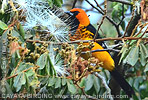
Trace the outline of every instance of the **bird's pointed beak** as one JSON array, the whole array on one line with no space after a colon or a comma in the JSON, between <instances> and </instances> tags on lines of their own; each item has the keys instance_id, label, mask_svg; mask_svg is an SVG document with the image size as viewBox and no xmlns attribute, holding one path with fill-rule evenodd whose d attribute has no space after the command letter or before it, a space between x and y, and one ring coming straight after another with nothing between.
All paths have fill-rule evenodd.
<instances>
[{"instance_id":1,"label":"bird's pointed beak","mask_svg":"<svg viewBox=\"0 0 148 100\"><path fill-rule=\"evenodd\" d=\"M73 16L73 13L69 12L71 11L66 11L65 13L71 16Z\"/></svg>"}]
</instances>

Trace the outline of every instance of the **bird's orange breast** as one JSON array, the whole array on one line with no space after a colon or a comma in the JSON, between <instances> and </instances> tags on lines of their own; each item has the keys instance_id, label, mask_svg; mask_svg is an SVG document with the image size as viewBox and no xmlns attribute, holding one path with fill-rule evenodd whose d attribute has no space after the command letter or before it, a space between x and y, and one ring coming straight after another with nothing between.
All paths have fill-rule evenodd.
<instances>
[{"instance_id":1,"label":"bird's orange breast","mask_svg":"<svg viewBox=\"0 0 148 100\"><path fill-rule=\"evenodd\" d=\"M110 71L111 71L115 68L114 61L111 56L107 51L97 51L99 52L94 52L93 51L92 56L96 58L101 62L103 63L101 67L102 67ZM94 43L94 47L91 49L94 50L100 49L100 50L104 49L102 46L95 42ZM88 59L88 55L87 54L83 54L82 56L84 59ZM83 45L89 45L89 43L83 43ZM90 49L84 49L84 51L88 51ZM86 38L85 40L92 40L87 38Z\"/></svg>"}]
</instances>

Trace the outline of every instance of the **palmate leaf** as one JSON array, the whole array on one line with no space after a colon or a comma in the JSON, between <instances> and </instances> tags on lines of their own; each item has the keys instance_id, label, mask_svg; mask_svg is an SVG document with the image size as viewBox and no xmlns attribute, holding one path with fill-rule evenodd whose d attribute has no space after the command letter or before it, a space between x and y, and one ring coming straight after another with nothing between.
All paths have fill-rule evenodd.
<instances>
[{"instance_id":1,"label":"palmate leaf","mask_svg":"<svg viewBox=\"0 0 148 100\"><path fill-rule=\"evenodd\" d=\"M86 79L85 87L85 91L87 91L91 89L93 85L94 82L93 75L89 74L87 78Z\"/></svg>"},{"instance_id":2,"label":"palmate leaf","mask_svg":"<svg viewBox=\"0 0 148 100\"><path fill-rule=\"evenodd\" d=\"M31 69L27 71L24 73L28 76L26 77L31 77L35 75L35 71L34 73L33 69Z\"/></svg>"},{"instance_id":3,"label":"palmate leaf","mask_svg":"<svg viewBox=\"0 0 148 100\"><path fill-rule=\"evenodd\" d=\"M79 85L82 87L84 86L85 87L84 90L87 91L91 90L94 85L95 92L96 90L97 94L100 90L100 82L99 78L92 74L90 74L86 77L82 78L82 79Z\"/></svg>"},{"instance_id":4,"label":"palmate leaf","mask_svg":"<svg viewBox=\"0 0 148 100\"><path fill-rule=\"evenodd\" d=\"M93 74L94 79L93 77L94 81L94 86L97 93L99 92L101 87L100 86L100 80L97 78L99 77L97 77L94 75Z\"/></svg>"},{"instance_id":5,"label":"palmate leaf","mask_svg":"<svg viewBox=\"0 0 148 100\"><path fill-rule=\"evenodd\" d=\"M67 80L66 78L62 78L62 83L63 87L65 84L66 86Z\"/></svg>"},{"instance_id":6,"label":"palmate leaf","mask_svg":"<svg viewBox=\"0 0 148 100\"><path fill-rule=\"evenodd\" d=\"M25 74L23 73L19 73L21 74L17 74L19 75L15 77L13 83L14 81L13 85L16 89L16 93L17 92L21 89L22 85L24 85L26 82Z\"/></svg>"},{"instance_id":7,"label":"palmate leaf","mask_svg":"<svg viewBox=\"0 0 148 100\"><path fill-rule=\"evenodd\" d=\"M56 72L54 67L51 61L49 54L46 52L39 57L37 61L37 64L39 67L38 69L43 72L42 73L44 73L45 76L47 74L48 75L54 76L55 75L56 76ZM44 71L44 72L43 71Z\"/></svg>"},{"instance_id":8,"label":"palmate leaf","mask_svg":"<svg viewBox=\"0 0 148 100\"><path fill-rule=\"evenodd\" d=\"M73 83L72 80L69 80L67 81L68 89L72 94L75 94L77 92L77 88L76 87Z\"/></svg>"},{"instance_id":9,"label":"palmate leaf","mask_svg":"<svg viewBox=\"0 0 148 100\"><path fill-rule=\"evenodd\" d=\"M37 65L39 66L39 69L43 69L47 63L47 58L48 54L46 53L43 54L39 57L37 61Z\"/></svg>"},{"instance_id":10,"label":"palmate leaf","mask_svg":"<svg viewBox=\"0 0 148 100\"><path fill-rule=\"evenodd\" d=\"M61 88L61 78L57 78L56 80L55 87L56 88Z\"/></svg>"},{"instance_id":11,"label":"palmate leaf","mask_svg":"<svg viewBox=\"0 0 148 100\"><path fill-rule=\"evenodd\" d=\"M16 89L16 93L17 92L21 89L22 85L25 85L28 80L28 87L26 88L29 88L30 84L32 81L33 80L28 77L34 77L35 73L32 68L31 70L30 68L29 70L29 68L33 67L33 65L26 63L22 62L19 66L16 72L19 74L13 79L13 85ZM25 70L28 69L28 71L24 72L23 71ZM13 71L14 72L13 70L11 75L13 75Z\"/></svg>"},{"instance_id":12,"label":"palmate leaf","mask_svg":"<svg viewBox=\"0 0 148 100\"><path fill-rule=\"evenodd\" d=\"M48 86L53 86L55 83L57 79L54 77L50 77L48 81Z\"/></svg>"},{"instance_id":13,"label":"palmate leaf","mask_svg":"<svg viewBox=\"0 0 148 100\"><path fill-rule=\"evenodd\" d=\"M38 88L36 87L40 84L40 80L39 82L38 77L34 76L34 77L31 82L30 84L29 82L29 85L35 88Z\"/></svg>"}]
</instances>

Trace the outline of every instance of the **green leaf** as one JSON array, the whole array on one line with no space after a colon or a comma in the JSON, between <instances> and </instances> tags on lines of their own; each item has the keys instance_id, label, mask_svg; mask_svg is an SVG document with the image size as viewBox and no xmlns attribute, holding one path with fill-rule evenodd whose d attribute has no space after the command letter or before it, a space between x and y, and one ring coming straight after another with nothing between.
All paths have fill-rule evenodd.
<instances>
[{"instance_id":1,"label":"green leaf","mask_svg":"<svg viewBox=\"0 0 148 100\"><path fill-rule=\"evenodd\" d=\"M141 82L142 84L143 78L144 77L137 77L134 82L134 86L137 91L139 91L139 86Z\"/></svg>"},{"instance_id":2,"label":"green leaf","mask_svg":"<svg viewBox=\"0 0 148 100\"><path fill-rule=\"evenodd\" d=\"M38 77L34 76L32 82L31 80L30 86L31 86L36 88L37 86L40 82L38 79Z\"/></svg>"},{"instance_id":3,"label":"green leaf","mask_svg":"<svg viewBox=\"0 0 148 100\"><path fill-rule=\"evenodd\" d=\"M7 80L5 85L6 85L7 94L13 94L12 90L10 86L10 84L8 84Z\"/></svg>"},{"instance_id":4,"label":"green leaf","mask_svg":"<svg viewBox=\"0 0 148 100\"><path fill-rule=\"evenodd\" d=\"M25 63L26 62L21 62L16 72L17 73L22 72L22 71L27 69L31 67L33 67L33 65ZM30 70L31 70L31 69L30 68Z\"/></svg>"},{"instance_id":5,"label":"green leaf","mask_svg":"<svg viewBox=\"0 0 148 100\"><path fill-rule=\"evenodd\" d=\"M19 73L21 74L17 74L19 75L14 78L14 82L13 86L16 88L16 92L17 92L22 88L20 87L26 83L26 81L25 74L23 73Z\"/></svg>"},{"instance_id":6,"label":"green leaf","mask_svg":"<svg viewBox=\"0 0 148 100\"><path fill-rule=\"evenodd\" d=\"M100 88L100 80L94 75L93 74L94 79L93 77L94 81L94 86L97 93L99 92Z\"/></svg>"},{"instance_id":7,"label":"green leaf","mask_svg":"<svg viewBox=\"0 0 148 100\"><path fill-rule=\"evenodd\" d=\"M146 55L144 48L141 46L144 44L141 44L140 47L140 54L141 52L140 57L140 61L142 66L145 66L146 62L145 54Z\"/></svg>"},{"instance_id":8,"label":"green leaf","mask_svg":"<svg viewBox=\"0 0 148 100\"><path fill-rule=\"evenodd\" d=\"M43 69L45 66L47 62L47 53L42 54L40 57L39 57L37 61L37 65L40 66L38 69Z\"/></svg>"},{"instance_id":9,"label":"green leaf","mask_svg":"<svg viewBox=\"0 0 148 100\"><path fill-rule=\"evenodd\" d=\"M4 30L8 29L8 27L5 23L0 20L0 27L3 31Z\"/></svg>"},{"instance_id":10,"label":"green leaf","mask_svg":"<svg viewBox=\"0 0 148 100\"><path fill-rule=\"evenodd\" d=\"M75 85L70 81L72 80L68 81L67 82L68 86L68 90L73 94L75 94L77 90Z\"/></svg>"},{"instance_id":11,"label":"green leaf","mask_svg":"<svg viewBox=\"0 0 148 100\"><path fill-rule=\"evenodd\" d=\"M86 79L85 87L85 91L87 91L91 89L93 85L94 82L93 77L90 73Z\"/></svg>"},{"instance_id":12,"label":"green leaf","mask_svg":"<svg viewBox=\"0 0 148 100\"><path fill-rule=\"evenodd\" d=\"M120 53L122 53L120 58L119 65L121 62L125 57L127 53L127 49L128 50L126 45L124 45L121 50Z\"/></svg>"},{"instance_id":13,"label":"green leaf","mask_svg":"<svg viewBox=\"0 0 148 100\"><path fill-rule=\"evenodd\" d=\"M50 79L49 77L48 86L53 86L55 84L56 80L56 78L55 77L51 77Z\"/></svg>"},{"instance_id":14,"label":"green leaf","mask_svg":"<svg viewBox=\"0 0 148 100\"><path fill-rule=\"evenodd\" d=\"M20 35L21 35L24 40L25 34L25 32L23 27L20 23L19 25Z\"/></svg>"},{"instance_id":15,"label":"green leaf","mask_svg":"<svg viewBox=\"0 0 148 100\"><path fill-rule=\"evenodd\" d=\"M53 1L51 0L47 0L48 3L50 7L53 7Z\"/></svg>"},{"instance_id":16,"label":"green leaf","mask_svg":"<svg viewBox=\"0 0 148 100\"><path fill-rule=\"evenodd\" d=\"M67 81L67 79L66 78L62 78L62 86L66 85Z\"/></svg>"},{"instance_id":17,"label":"green leaf","mask_svg":"<svg viewBox=\"0 0 148 100\"><path fill-rule=\"evenodd\" d=\"M144 72L147 72L148 70L148 62L145 67Z\"/></svg>"},{"instance_id":18,"label":"green leaf","mask_svg":"<svg viewBox=\"0 0 148 100\"><path fill-rule=\"evenodd\" d=\"M30 87L29 89L30 85L29 84L30 80L29 82L29 78L26 73L25 71L26 83L25 85L27 90L29 91Z\"/></svg>"},{"instance_id":19,"label":"green leaf","mask_svg":"<svg viewBox=\"0 0 148 100\"><path fill-rule=\"evenodd\" d=\"M53 4L59 7L62 7L63 1L64 0L54 0L53 2L55 3Z\"/></svg>"},{"instance_id":20,"label":"green leaf","mask_svg":"<svg viewBox=\"0 0 148 100\"><path fill-rule=\"evenodd\" d=\"M46 67L47 69L46 69L48 71L47 73L48 73L48 75L51 75L52 76L56 75L56 72L49 55L47 56L47 67ZM47 67L48 67L48 68Z\"/></svg>"},{"instance_id":21,"label":"green leaf","mask_svg":"<svg viewBox=\"0 0 148 100\"><path fill-rule=\"evenodd\" d=\"M20 38L18 39L24 43L25 42L21 35L19 34L21 33L17 33L19 32L13 29L12 32L12 36Z\"/></svg>"},{"instance_id":22,"label":"green leaf","mask_svg":"<svg viewBox=\"0 0 148 100\"><path fill-rule=\"evenodd\" d=\"M139 58L139 47L137 46L133 46L135 47L132 47L128 55L127 56L127 63L133 66L136 64Z\"/></svg>"},{"instance_id":23,"label":"green leaf","mask_svg":"<svg viewBox=\"0 0 148 100\"><path fill-rule=\"evenodd\" d=\"M58 77L55 83L55 88L60 88L61 86L61 79L59 78Z\"/></svg>"},{"instance_id":24,"label":"green leaf","mask_svg":"<svg viewBox=\"0 0 148 100\"><path fill-rule=\"evenodd\" d=\"M128 83L129 81L129 83L132 87L134 80L134 79L130 77Z\"/></svg>"},{"instance_id":25,"label":"green leaf","mask_svg":"<svg viewBox=\"0 0 148 100\"><path fill-rule=\"evenodd\" d=\"M81 80L80 85L79 83L80 87L86 86L85 85L86 81L84 76Z\"/></svg>"},{"instance_id":26,"label":"green leaf","mask_svg":"<svg viewBox=\"0 0 148 100\"><path fill-rule=\"evenodd\" d=\"M44 78L40 78L39 82L40 80L40 84L45 85L48 83L49 77L42 77Z\"/></svg>"},{"instance_id":27,"label":"green leaf","mask_svg":"<svg viewBox=\"0 0 148 100\"><path fill-rule=\"evenodd\" d=\"M35 71L34 73L33 69L31 69L27 71L24 73L28 76L27 77L33 76L31 75L35 75Z\"/></svg>"},{"instance_id":28,"label":"green leaf","mask_svg":"<svg viewBox=\"0 0 148 100\"><path fill-rule=\"evenodd\" d=\"M142 45L141 43L142 50L143 49L145 59L146 58L148 58L148 50L143 43Z\"/></svg>"},{"instance_id":29,"label":"green leaf","mask_svg":"<svg viewBox=\"0 0 148 100\"><path fill-rule=\"evenodd\" d=\"M138 78L136 78L134 82L134 86L137 91L138 91L139 83Z\"/></svg>"},{"instance_id":30,"label":"green leaf","mask_svg":"<svg viewBox=\"0 0 148 100\"><path fill-rule=\"evenodd\" d=\"M118 11L120 5L118 4L116 4L113 8L113 9Z\"/></svg>"}]
</instances>

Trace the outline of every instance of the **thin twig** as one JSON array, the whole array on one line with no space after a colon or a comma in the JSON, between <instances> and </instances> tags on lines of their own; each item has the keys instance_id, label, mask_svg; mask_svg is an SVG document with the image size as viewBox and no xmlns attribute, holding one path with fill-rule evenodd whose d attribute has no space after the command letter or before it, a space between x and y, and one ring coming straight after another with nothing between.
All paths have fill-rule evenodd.
<instances>
[{"instance_id":1,"label":"thin twig","mask_svg":"<svg viewBox=\"0 0 148 100\"><path fill-rule=\"evenodd\" d=\"M14 70L13 74L15 74L15 73L17 70L19 66L22 61L22 59L20 59L15 69Z\"/></svg>"},{"instance_id":2,"label":"thin twig","mask_svg":"<svg viewBox=\"0 0 148 100\"><path fill-rule=\"evenodd\" d=\"M72 9L75 8L75 7L77 0L74 0L74 2L72 8Z\"/></svg>"},{"instance_id":3,"label":"thin twig","mask_svg":"<svg viewBox=\"0 0 148 100\"><path fill-rule=\"evenodd\" d=\"M125 17L124 12L124 4L122 4L122 18L118 25L118 26L121 25L121 24L123 21Z\"/></svg>"},{"instance_id":4,"label":"thin twig","mask_svg":"<svg viewBox=\"0 0 148 100\"><path fill-rule=\"evenodd\" d=\"M91 3L87 0L84 0L88 3L100 13L103 15L105 14L101 11ZM105 17L114 25L116 25L116 23L111 19L107 16Z\"/></svg>"},{"instance_id":5,"label":"thin twig","mask_svg":"<svg viewBox=\"0 0 148 100\"><path fill-rule=\"evenodd\" d=\"M141 33L143 28L146 28L144 27L148 25L148 23L146 23L143 25L142 26L139 32L135 35L133 36L136 37Z\"/></svg>"},{"instance_id":6,"label":"thin twig","mask_svg":"<svg viewBox=\"0 0 148 100\"><path fill-rule=\"evenodd\" d=\"M98 7L103 11L104 11L102 7L98 4L97 0L94 0L97 5L97 7Z\"/></svg>"},{"instance_id":7,"label":"thin twig","mask_svg":"<svg viewBox=\"0 0 148 100\"><path fill-rule=\"evenodd\" d=\"M11 27L15 25L18 21L19 20L14 20L9 26L8 24L8 28L2 33L4 33Z\"/></svg>"},{"instance_id":8,"label":"thin twig","mask_svg":"<svg viewBox=\"0 0 148 100\"><path fill-rule=\"evenodd\" d=\"M6 80L10 79L17 76L18 74L17 72L17 74L7 77ZM31 67L27 69L22 71L22 72L20 73L25 72L33 68L34 67Z\"/></svg>"},{"instance_id":9,"label":"thin twig","mask_svg":"<svg viewBox=\"0 0 148 100\"><path fill-rule=\"evenodd\" d=\"M137 28L140 24L140 20L139 19L138 23L132 31L131 35L129 36L132 37L133 36Z\"/></svg>"},{"instance_id":10,"label":"thin twig","mask_svg":"<svg viewBox=\"0 0 148 100\"><path fill-rule=\"evenodd\" d=\"M105 0L104 3L104 11L103 9L104 13L104 14L102 18L101 22L98 26L98 28L96 32L94 38L94 42L98 34L98 32L100 28L103 23L107 13L107 1Z\"/></svg>"},{"instance_id":11,"label":"thin twig","mask_svg":"<svg viewBox=\"0 0 148 100\"><path fill-rule=\"evenodd\" d=\"M134 7L133 5L132 16L129 22L128 23L128 24L122 37L125 37L128 29L130 25L130 24L134 17L134 12L135 14L134 10L135 12L135 6Z\"/></svg>"},{"instance_id":12,"label":"thin twig","mask_svg":"<svg viewBox=\"0 0 148 100\"><path fill-rule=\"evenodd\" d=\"M148 26L144 32L140 37L141 39L147 32L148 28Z\"/></svg>"}]
</instances>

